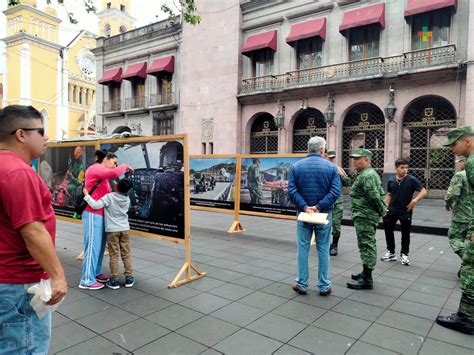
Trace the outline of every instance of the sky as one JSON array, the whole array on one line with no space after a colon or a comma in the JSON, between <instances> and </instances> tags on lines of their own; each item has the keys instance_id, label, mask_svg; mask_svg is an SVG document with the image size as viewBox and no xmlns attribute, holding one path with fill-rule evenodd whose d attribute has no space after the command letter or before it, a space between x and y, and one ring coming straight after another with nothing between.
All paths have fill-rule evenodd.
<instances>
[{"instance_id":1,"label":"sky","mask_svg":"<svg viewBox=\"0 0 474 355\"><path fill-rule=\"evenodd\" d=\"M203 159L195 158L190 160L190 168L195 170L196 171L200 171L219 164L225 164L223 163L231 164L235 164L235 160L234 158L228 159L230 158L223 158Z\"/></svg>"}]
</instances>

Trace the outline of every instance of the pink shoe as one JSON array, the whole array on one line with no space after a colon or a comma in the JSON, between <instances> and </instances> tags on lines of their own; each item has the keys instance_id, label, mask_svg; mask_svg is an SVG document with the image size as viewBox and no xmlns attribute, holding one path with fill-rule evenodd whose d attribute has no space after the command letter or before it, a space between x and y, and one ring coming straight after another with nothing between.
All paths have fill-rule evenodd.
<instances>
[{"instance_id":1,"label":"pink shoe","mask_svg":"<svg viewBox=\"0 0 474 355\"><path fill-rule=\"evenodd\" d=\"M79 284L79 288L82 289L94 290L98 290L104 288L104 284L100 283L101 282L96 282L89 286Z\"/></svg>"},{"instance_id":2,"label":"pink shoe","mask_svg":"<svg viewBox=\"0 0 474 355\"><path fill-rule=\"evenodd\" d=\"M101 283L105 283L110 279L107 276L102 273L96 276L96 281L100 282Z\"/></svg>"}]
</instances>

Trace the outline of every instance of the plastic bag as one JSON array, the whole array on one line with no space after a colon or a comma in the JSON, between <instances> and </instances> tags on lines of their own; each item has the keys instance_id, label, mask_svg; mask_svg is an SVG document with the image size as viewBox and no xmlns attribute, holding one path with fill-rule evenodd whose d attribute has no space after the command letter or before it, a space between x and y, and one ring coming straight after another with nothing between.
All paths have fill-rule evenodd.
<instances>
[{"instance_id":1,"label":"plastic bag","mask_svg":"<svg viewBox=\"0 0 474 355\"><path fill-rule=\"evenodd\" d=\"M27 289L28 293L33 294L33 298L31 299L30 304L40 320L49 312L56 310L60 304L63 300L53 305L49 305L45 304L50 300L52 296L52 292L50 280L41 280L41 282L32 286Z\"/></svg>"}]
</instances>

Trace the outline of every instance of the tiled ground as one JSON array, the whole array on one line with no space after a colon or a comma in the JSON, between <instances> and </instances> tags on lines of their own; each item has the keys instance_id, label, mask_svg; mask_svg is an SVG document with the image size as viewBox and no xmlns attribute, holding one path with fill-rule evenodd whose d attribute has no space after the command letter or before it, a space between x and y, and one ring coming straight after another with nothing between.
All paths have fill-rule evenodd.
<instances>
[{"instance_id":1,"label":"tiled ground","mask_svg":"<svg viewBox=\"0 0 474 355\"><path fill-rule=\"evenodd\" d=\"M343 227L339 255L331 260L333 295L321 298L314 289L317 259L311 258L312 291L306 296L296 295L291 289L296 269L295 222L253 217L241 217L247 232L237 235L229 235L225 232L232 222L232 216L193 211L191 215L192 235L192 260L208 275L202 279L176 289L166 288L183 263L184 246L138 237L132 237L132 251L136 285L131 289L84 291L77 289L82 264L74 259L82 249L82 233L79 225L58 221L57 249L66 269L70 290L66 299L54 316L51 353L72 354L257 354L429 354L474 354L474 337L441 328L434 323L435 316L457 310L460 294L457 273L460 261L452 252L445 237L416 234L412 236L411 253L412 266L408 267L395 263L378 263L374 272L375 287L373 291L353 291L344 287L351 273L361 268L353 227ZM383 231L377 231L379 253L384 250Z\"/></svg>"}]
</instances>

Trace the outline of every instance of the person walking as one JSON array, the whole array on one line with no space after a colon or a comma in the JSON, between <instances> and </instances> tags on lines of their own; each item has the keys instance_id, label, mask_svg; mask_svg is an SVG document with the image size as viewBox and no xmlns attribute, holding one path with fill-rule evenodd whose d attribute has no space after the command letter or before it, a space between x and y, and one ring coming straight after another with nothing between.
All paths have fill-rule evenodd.
<instances>
[{"instance_id":1,"label":"person walking","mask_svg":"<svg viewBox=\"0 0 474 355\"><path fill-rule=\"evenodd\" d=\"M105 248L106 240L104 228L104 208L95 210L88 205L82 214L84 241L84 255L82 269L82 275L79 285L81 289L95 290L103 288L105 283L110 279L102 273L102 262ZM102 162L93 164L86 170L85 177L85 188L90 192L95 185L96 187L91 196L94 200L98 200L112 191L108 180L117 178L127 171L133 171L133 169L127 165L123 164L117 168L118 160L116 155L112 153L108 153Z\"/></svg>"},{"instance_id":2,"label":"person walking","mask_svg":"<svg viewBox=\"0 0 474 355\"><path fill-rule=\"evenodd\" d=\"M324 138L316 136L311 138L308 143L308 155L294 164L290 172L288 186L288 194L292 201L296 205L298 212L315 213L328 213L329 224L313 224L297 220L297 246L298 274L292 287L294 291L302 295L307 294L309 284L308 259L312 234L314 232L316 236L318 261L318 286L321 296L328 296L331 292L331 283L329 277L329 266L330 262L329 249L333 206L341 192L341 183L338 171L336 166L323 158L325 152L326 142Z\"/></svg>"},{"instance_id":3,"label":"person walking","mask_svg":"<svg viewBox=\"0 0 474 355\"><path fill-rule=\"evenodd\" d=\"M410 266L410 262L408 257L409 253L410 238L413 210L418 202L424 198L428 193L419 180L415 177L408 174L408 161L404 159L399 159L395 161L395 168L396 172L395 176L390 178L387 186L386 203L388 207L388 212L383 218L387 249L386 253L380 259L385 262L396 261L394 232L397 221L400 221L401 231L401 242L400 261L402 265ZM417 196L413 198L414 192L418 192Z\"/></svg>"},{"instance_id":4,"label":"person walking","mask_svg":"<svg viewBox=\"0 0 474 355\"><path fill-rule=\"evenodd\" d=\"M344 201L342 192L334 204L332 219L332 242L330 246L330 256L337 256L338 252L338 243L341 233L341 227L343 215L343 203ZM341 186L350 186L350 179L349 177L342 168L336 165L338 170L339 175L341 179ZM336 152L334 151L328 151L327 156L328 160L335 164Z\"/></svg>"},{"instance_id":5,"label":"person walking","mask_svg":"<svg viewBox=\"0 0 474 355\"><path fill-rule=\"evenodd\" d=\"M252 160L253 164L248 168L247 175L247 184L249 191L251 199L250 203L259 205L264 204L264 198L262 190L262 180L260 174L260 160L256 158Z\"/></svg>"},{"instance_id":6,"label":"person walking","mask_svg":"<svg viewBox=\"0 0 474 355\"><path fill-rule=\"evenodd\" d=\"M470 193L465 168L466 157L462 156L455 160L459 167L459 171L451 178L450 184L444 199L445 201L445 206L447 211L452 211L452 221L448 233L448 237L450 245L454 252L462 259L464 253L466 248L466 243L469 243L468 233L469 225L472 213L472 208L470 198ZM460 269L457 276L460 277Z\"/></svg>"},{"instance_id":7,"label":"person walking","mask_svg":"<svg viewBox=\"0 0 474 355\"><path fill-rule=\"evenodd\" d=\"M52 200L51 192L43 180L30 166L31 161L43 155L47 147L47 138L42 122L42 115L32 106L11 105L0 110L0 286L0 352L12 354L48 354L51 335L51 311L40 320L30 304L33 295L26 291L41 280L49 278L52 292L51 297L47 304L54 305L61 301L67 293L68 288L63 268L55 249L56 225L54 212L51 204Z\"/></svg>"},{"instance_id":8,"label":"person walking","mask_svg":"<svg viewBox=\"0 0 474 355\"><path fill-rule=\"evenodd\" d=\"M356 232L358 245L361 259L363 264L363 271L350 277L354 280L347 283L347 287L351 289L373 289L373 285L372 272L376 264L377 253L375 236L378 223L381 217L387 213L387 208L384 197L385 197L380 178L376 171L371 166L371 160L374 154L369 150L360 148L350 155L353 160L353 164L358 173L350 191L352 217Z\"/></svg>"},{"instance_id":9,"label":"person walking","mask_svg":"<svg viewBox=\"0 0 474 355\"><path fill-rule=\"evenodd\" d=\"M466 246L462 259L460 278L462 294L459 306L457 312L446 316L441 315L436 318L436 322L440 325L447 328L472 335L474 334L474 213L471 212L470 224ZM449 147L453 154L465 156L467 159L465 171L469 187L470 205L473 206L474 198L474 134L470 126L464 126L452 129L448 132L447 139L445 146Z\"/></svg>"}]
</instances>

